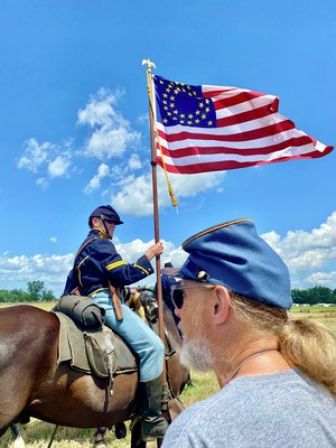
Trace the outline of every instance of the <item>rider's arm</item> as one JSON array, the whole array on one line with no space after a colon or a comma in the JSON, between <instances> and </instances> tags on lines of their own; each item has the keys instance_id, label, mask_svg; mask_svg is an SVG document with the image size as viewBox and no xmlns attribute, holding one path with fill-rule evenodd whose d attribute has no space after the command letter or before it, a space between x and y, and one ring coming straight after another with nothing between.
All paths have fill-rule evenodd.
<instances>
[{"instance_id":1,"label":"rider's arm","mask_svg":"<svg viewBox=\"0 0 336 448\"><path fill-rule=\"evenodd\" d=\"M148 250L145 255L141 256L135 263L129 263L121 258L112 242L107 240L100 240L95 244L96 249L99 254L100 264L105 278L111 281L114 286L122 286L131 284L137 282L142 279L153 273L153 269L150 262L150 259L162 252L160 244L151 246Z\"/></svg>"}]
</instances>

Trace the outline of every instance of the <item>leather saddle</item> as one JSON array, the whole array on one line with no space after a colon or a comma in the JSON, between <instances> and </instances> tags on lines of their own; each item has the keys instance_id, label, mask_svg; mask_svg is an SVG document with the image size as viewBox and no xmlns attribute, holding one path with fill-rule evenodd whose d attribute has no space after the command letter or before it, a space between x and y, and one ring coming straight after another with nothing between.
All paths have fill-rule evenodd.
<instances>
[{"instance_id":1,"label":"leather saddle","mask_svg":"<svg viewBox=\"0 0 336 448\"><path fill-rule=\"evenodd\" d=\"M87 297L75 296L65 296L59 299L57 306L51 311L58 317L60 324L57 365L66 362L75 370L101 378L107 378L112 385L114 376L125 373L138 371L138 360L136 355L120 337L109 328L103 325L104 317L104 310L100 308ZM142 310L151 328L157 333L157 325L156 302L145 296L145 302ZM172 343L166 337L166 356L170 356L176 353Z\"/></svg>"}]
</instances>

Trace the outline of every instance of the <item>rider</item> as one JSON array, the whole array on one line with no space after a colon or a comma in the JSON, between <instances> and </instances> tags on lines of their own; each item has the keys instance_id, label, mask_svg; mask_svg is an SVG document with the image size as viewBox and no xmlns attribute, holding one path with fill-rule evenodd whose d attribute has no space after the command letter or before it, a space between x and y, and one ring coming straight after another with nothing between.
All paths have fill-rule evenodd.
<instances>
[{"instance_id":1,"label":"rider","mask_svg":"<svg viewBox=\"0 0 336 448\"><path fill-rule=\"evenodd\" d=\"M135 263L129 264L121 258L111 240L116 226L123 224L117 212L109 205L104 205L96 208L89 217L89 226L91 230L76 254L73 268L68 275L63 295L78 294L89 297L98 305L105 310L105 324L122 337L138 355L140 360L140 380L139 387L142 421L142 436L144 441L163 437L168 426L167 422L161 414L161 403L162 389L161 376L164 358L164 347L160 338L124 303L126 291L130 289L123 287L138 281L153 273L153 269L150 262L155 256L162 254L164 248L161 242L152 245ZM108 281L121 292L123 320L117 320L112 304Z\"/></svg>"}]
</instances>

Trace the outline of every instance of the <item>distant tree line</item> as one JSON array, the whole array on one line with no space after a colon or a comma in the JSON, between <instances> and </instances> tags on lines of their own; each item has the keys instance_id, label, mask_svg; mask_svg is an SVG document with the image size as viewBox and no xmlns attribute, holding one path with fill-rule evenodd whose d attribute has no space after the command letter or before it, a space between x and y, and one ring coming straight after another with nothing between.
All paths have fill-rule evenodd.
<instances>
[{"instance_id":1,"label":"distant tree line","mask_svg":"<svg viewBox=\"0 0 336 448\"><path fill-rule=\"evenodd\" d=\"M43 281L36 280L27 283L27 290L17 289L10 290L0 289L0 302L27 302L50 301L55 300L55 297L52 291L46 289Z\"/></svg>"},{"instance_id":2,"label":"distant tree line","mask_svg":"<svg viewBox=\"0 0 336 448\"><path fill-rule=\"evenodd\" d=\"M0 289L0 302L28 302L49 301L56 300L56 298L52 291L46 289L43 281L35 280L27 283L27 290L17 289L10 290ZM336 289L333 290L329 288L320 286L318 286L305 290L295 289L291 290L294 303L299 304L307 304L312 305L320 303L331 304L336 304Z\"/></svg>"},{"instance_id":3,"label":"distant tree line","mask_svg":"<svg viewBox=\"0 0 336 448\"><path fill-rule=\"evenodd\" d=\"M292 291L292 295L294 303L301 304L307 304L312 305L320 303L329 304L336 304L336 289L333 290L329 288L320 286L317 286L312 288L304 290L294 289Z\"/></svg>"}]
</instances>

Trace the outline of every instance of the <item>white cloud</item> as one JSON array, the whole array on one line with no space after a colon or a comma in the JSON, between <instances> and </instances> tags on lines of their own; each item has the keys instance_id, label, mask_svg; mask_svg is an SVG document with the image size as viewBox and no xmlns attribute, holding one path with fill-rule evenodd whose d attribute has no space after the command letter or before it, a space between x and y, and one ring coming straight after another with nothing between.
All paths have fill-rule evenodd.
<instances>
[{"instance_id":1,"label":"white cloud","mask_svg":"<svg viewBox=\"0 0 336 448\"><path fill-rule=\"evenodd\" d=\"M313 229L309 232L301 230L293 231L289 231L282 239L274 230L261 236L284 258L290 270L293 280L293 285L298 288L303 287L308 287L314 284L328 285L335 288L335 279L336 261L336 212L334 212L317 228ZM320 272L316 270L324 269L327 272Z\"/></svg>"},{"instance_id":2,"label":"white cloud","mask_svg":"<svg viewBox=\"0 0 336 448\"><path fill-rule=\"evenodd\" d=\"M98 168L97 173L95 176L94 175L84 189L85 193L90 193L100 188L102 179L110 175L110 170L107 164L102 163Z\"/></svg>"},{"instance_id":3,"label":"white cloud","mask_svg":"<svg viewBox=\"0 0 336 448\"><path fill-rule=\"evenodd\" d=\"M29 138L25 143L25 147L22 155L17 162L17 167L21 169L24 168L34 172L48 159L49 152L55 148L55 146L49 142L42 142L40 145L35 138Z\"/></svg>"},{"instance_id":4,"label":"white cloud","mask_svg":"<svg viewBox=\"0 0 336 448\"><path fill-rule=\"evenodd\" d=\"M332 289L336 289L335 284L336 286L336 271L332 271L334 272L316 272L303 279L303 283L307 285L307 287L312 287L317 285L322 286L328 287Z\"/></svg>"},{"instance_id":5,"label":"white cloud","mask_svg":"<svg viewBox=\"0 0 336 448\"><path fill-rule=\"evenodd\" d=\"M97 126L102 126L107 125L115 118L116 114L113 106L117 103L118 99L123 93L119 93L112 95L106 88L100 88L96 94L97 95L93 95L91 99L84 109L79 110L78 115L78 122L81 124L87 124L92 127Z\"/></svg>"},{"instance_id":6,"label":"white cloud","mask_svg":"<svg viewBox=\"0 0 336 448\"><path fill-rule=\"evenodd\" d=\"M123 259L129 262L134 262L147 251L147 249L155 242L152 240L144 243L141 239L137 239L130 242L122 244L117 240L115 240L115 245L118 252L119 252ZM172 242L161 240L163 242L165 250L161 257L161 266L163 266L165 262L169 261L176 267L180 267L184 262L187 257L187 253L180 247L176 247ZM149 277L139 282L140 285L154 285L156 281L156 274L154 274ZM152 264L155 270L155 260L152 260Z\"/></svg>"},{"instance_id":7,"label":"white cloud","mask_svg":"<svg viewBox=\"0 0 336 448\"><path fill-rule=\"evenodd\" d=\"M151 181L149 175L142 175L138 177L129 176L119 183L121 188L117 193L112 194L111 200L112 204L119 212L137 215L148 215L152 213L152 202Z\"/></svg>"},{"instance_id":8,"label":"white cloud","mask_svg":"<svg viewBox=\"0 0 336 448\"><path fill-rule=\"evenodd\" d=\"M46 142L39 144L36 139L32 138L26 142L26 147L23 155L18 162L18 167L29 169L36 172L40 170L40 175L36 181L36 185L43 189L47 188L51 180L65 176L69 177L70 171L74 172L77 168L74 163L77 157L79 163L83 161L83 154L89 157L107 160L117 157L121 158L118 165L114 162L108 169L106 163L101 164L97 172L87 183L83 189L84 193L91 193L100 189L102 179L109 176L114 179L108 190L105 184L105 192L113 197L113 203L120 211L140 215L147 215L152 213L152 199L151 174L141 174L137 176L129 174L143 168L143 162L140 155L132 151L140 142L141 133L133 130L129 122L116 108L118 102L122 94L118 92L113 95L109 90L102 88L91 97L86 105L78 111L78 124L89 127L89 135L83 148L77 151L73 148L71 139L65 140L61 146ZM195 196L204 191L213 190L222 191L222 180L225 172L200 174L196 176L178 175L169 175L178 199ZM171 204L162 169L158 167L158 185L160 206L165 207ZM146 119L144 114L140 120ZM149 158L149 153L145 157Z\"/></svg>"},{"instance_id":9,"label":"white cloud","mask_svg":"<svg viewBox=\"0 0 336 448\"><path fill-rule=\"evenodd\" d=\"M55 159L48 164L48 173L50 177L51 178L60 177L64 176L67 172L70 166L70 162L68 158L64 156L57 156Z\"/></svg>"},{"instance_id":10,"label":"white cloud","mask_svg":"<svg viewBox=\"0 0 336 448\"><path fill-rule=\"evenodd\" d=\"M142 168L142 164L138 155L134 153L135 154L132 154L128 162L128 165L131 170L137 170Z\"/></svg>"},{"instance_id":11,"label":"white cloud","mask_svg":"<svg viewBox=\"0 0 336 448\"><path fill-rule=\"evenodd\" d=\"M71 269L73 261L73 254L59 255L47 255L37 254L30 257L23 255L10 257L3 253L0 257L0 288L7 289L21 288L25 289L28 281L39 280L44 281L46 289L56 290L58 295L62 292L68 271Z\"/></svg>"},{"instance_id":12,"label":"white cloud","mask_svg":"<svg viewBox=\"0 0 336 448\"><path fill-rule=\"evenodd\" d=\"M225 176L225 172L214 172L210 173L204 173L196 175L188 175L168 174L174 188L175 192L177 196L186 197L193 197L204 191L210 190L222 184L223 180ZM166 185L163 175L163 171L161 169L160 184L161 188L167 190Z\"/></svg>"},{"instance_id":13,"label":"white cloud","mask_svg":"<svg viewBox=\"0 0 336 448\"><path fill-rule=\"evenodd\" d=\"M49 241L52 243L57 243L58 241L57 237L53 236L49 238Z\"/></svg>"},{"instance_id":14,"label":"white cloud","mask_svg":"<svg viewBox=\"0 0 336 448\"><path fill-rule=\"evenodd\" d=\"M39 186L42 190L46 190L48 188L49 182L48 184L48 179L44 177L39 177L35 182L37 186Z\"/></svg>"},{"instance_id":15,"label":"white cloud","mask_svg":"<svg viewBox=\"0 0 336 448\"><path fill-rule=\"evenodd\" d=\"M23 154L17 162L17 167L29 170L35 172L42 172L44 174L36 179L35 184L44 190L47 189L50 180L61 177L68 174L71 163L71 142L69 141L65 142L63 147L47 142L40 143L34 138L30 138L26 143Z\"/></svg>"},{"instance_id":16,"label":"white cloud","mask_svg":"<svg viewBox=\"0 0 336 448\"><path fill-rule=\"evenodd\" d=\"M121 94L112 95L108 90L102 88L91 99L84 109L79 110L78 115L78 123L82 125L87 125L94 129L86 144L84 152L86 156L102 159L122 156L126 149L131 148L139 142L141 134L131 128L129 121L124 118L121 113L115 110L115 106Z\"/></svg>"},{"instance_id":17,"label":"white cloud","mask_svg":"<svg viewBox=\"0 0 336 448\"><path fill-rule=\"evenodd\" d=\"M147 113L142 113L144 114L140 114L137 118L137 122L142 125L146 124L147 126L149 123L149 114Z\"/></svg>"},{"instance_id":18,"label":"white cloud","mask_svg":"<svg viewBox=\"0 0 336 448\"><path fill-rule=\"evenodd\" d=\"M29 281L40 280L44 282L46 289L51 289L56 295L60 295L63 290L68 272L72 268L73 262L74 254L54 255L37 254L30 257L24 255L10 256L9 252L5 252L0 255L0 289L26 288ZM122 244L115 238L115 244L117 251L121 254L122 258L131 263L135 261L146 252L153 241L145 242L139 239ZM172 261L175 266L180 266L186 257L186 253L180 248L176 248L174 244L164 240L165 252L161 258L162 264L166 261ZM144 280L144 284L151 285L155 283L155 275ZM56 237L51 237L50 240L55 239L57 241Z\"/></svg>"},{"instance_id":19,"label":"white cloud","mask_svg":"<svg viewBox=\"0 0 336 448\"><path fill-rule=\"evenodd\" d=\"M282 238L274 231L262 235L282 256L288 264L292 279L292 288L308 288L317 285L325 286L335 289L336 277L336 212L334 212L317 228L307 232L301 230L295 231L290 231ZM0 288L11 289L18 287L26 288L27 281L38 280L44 281L46 288L55 291L58 295L62 292L67 274L73 263L73 254L57 255L45 255L39 254L29 257L24 255L18 256L11 256L7 251L0 255ZM145 242L139 239L121 244L117 237L114 242L117 250L126 261L133 262L144 254L153 241ZM187 255L182 248L169 241L163 241L166 250L161 258L162 265L167 261L171 261L175 267L181 266L185 260ZM155 276L153 275L142 282L148 285L155 283ZM50 241L57 241L57 237L51 237Z\"/></svg>"},{"instance_id":20,"label":"white cloud","mask_svg":"<svg viewBox=\"0 0 336 448\"><path fill-rule=\"evenodd\" d=\"M116 193L114 192L111 197L112 204L121 212L137 215L148 215L152 213L152 191L151 174L146 174L138 177L132 176L128 176L119 183L120 190ZM176 195L178 199L195 196L202 192L210 190L218 186L223 180L225 173L222 172L218 173L205 173L195 176L169 174L169 178L173 186ZM158 172L158 184L160 207L170 206L170 199L165 178L161 168Z\"/></svg>"}]
</instances>

